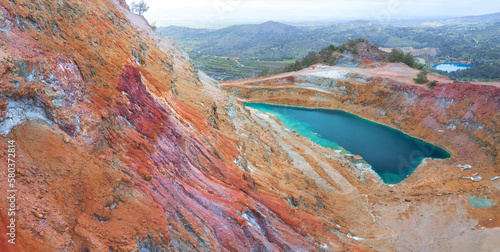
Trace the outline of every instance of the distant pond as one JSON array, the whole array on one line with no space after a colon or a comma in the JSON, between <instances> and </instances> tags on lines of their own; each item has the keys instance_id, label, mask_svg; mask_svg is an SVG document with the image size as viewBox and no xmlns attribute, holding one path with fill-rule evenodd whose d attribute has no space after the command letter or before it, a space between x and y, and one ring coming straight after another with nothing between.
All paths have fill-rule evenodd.
<instances>
[{"instance_id":1,"label":"distant pond","mask_svg":"<svg viewBox=\"0 0 500 252\"><path fill-rule=\"evenodd\" d=\"M443 64L438 64L433 66L433 68L439 70L449 72L453 72L458 70L462 70L474 67L472 65L457 63L441 63Z\"/></svg>"},{"instance_id":2,"label":"distant pond","mask_svg":"<svg viewBox=\"0 0 500 252\"><path fill-rule=\"evenodd\" d=\"M392 128L373 122L345 112L336 110L314 109L253 103L246 103L245 105L276 116L287 128L295 131L322 146L340 150L344 153L356 154L362 157L382 179L385 183L392 184L399 183L412 173L418 165L420 165L424 158L433 158L442 159L449 158L450 154L441 148L410 136Z\"/></svg>"}]
</instances>

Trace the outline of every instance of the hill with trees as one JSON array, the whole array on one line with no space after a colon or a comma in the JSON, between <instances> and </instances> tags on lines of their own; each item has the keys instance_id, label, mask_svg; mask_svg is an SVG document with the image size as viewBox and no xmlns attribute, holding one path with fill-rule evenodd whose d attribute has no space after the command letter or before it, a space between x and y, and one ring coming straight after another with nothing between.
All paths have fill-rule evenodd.
<instances>
[{"instance_id":1,"label":"hill with trees","mask_svg":"<svg viewBox=\"0 0 500 252\"><path fill-rule=\"evenodd\" d=\"M292 58L296 56L283 46L296 40L305 35L307 30L296 27L276 22L269 21L261 24L236 25L217 30L200 29L186 28L182 30L178 27L168 27L159 29L163 36L168 36L177 41L189 52L196 55L227 56L232 57L253 57L263 59L271 59Z\"/></svg>"},{"instance_id":2,"label":"hill with trees","mask_svg":"<svg viewBox=\"0 0 500 252\"><path fill-rule=\"evenodd\" d=\"M444 62L467 62L477 67L484 65L484 69L497 66L496 62L500 57L500 21L497 17L499 13L488 15L462 18L468 22L461 23L451 20L437 21L433 23L413 23L401 25L389 24L381 24L361 20L324 26L310 26L306 27L289 25L276 22L269 22L257 24L236 25L217 30L185 28L177 27L161 27L157 30L164 36L168 36L177 41L182 48L187 51L192 59L197 63L198 67L213 77L220 80L253 77L265 69L276 70L282 68L284 64L292 63L331 45L338 47L353 38L364 38L370 41L377 47L401 49L411 47L416 49L431 48L432 54L427 54L422 50L423 54L419 54L415 60L428 66ZM394 53L392 61L403 62L413 66L406 54L402 57ZM486 71L472 70L460 74L472 74L466 78L476 78L480 73ZM488 80L491 78L481 77L477 80ZM232 62L223 66L218 64ZM228 59L221 61L220 57Z\"/></svg>"},{"instance_id":3,"label":"hill with trees","mask_svg":"<svg viewBox=\"0 0 500 252\"><path fill-rule=\"evenodd\" d=\"M405 54L401 51L394 48L390 53L384 52L374 45L369 43L368 39L358 38L344 43L337 47L331 45L323 49L317 53L311 53L302 60L297 60L296 62L285 67L282 72L288 72L297 71L319 63L329 65L345 65L352 66L353 64L357 65L361 64L361 60L367 60L381 62L399 62L404 63L413 68L422 69L425 67L416 63L414 59L409 53ZM271 71L267 70L259 75L261 76L272 73Z\"/></svg>"},{"instance_id":4,"label":"hill with trees","mask_svg":"<svg viewBox=\"0 0 500 252\"><path fill-rule=\"evenodd\" d=\"M303 59L295 62L287 66L283 69L283 72L297 71L315 64L321 63L328 65L336 65L340 63L346 65L361 64L360 60L367 60L382 61L387 59L388 53L380 50L374 45L369 44L368 40L362 38L358 38L344 43L337 47L331 45L323 49L317 53L311 53Z\"/></svg>"}]
</instances>

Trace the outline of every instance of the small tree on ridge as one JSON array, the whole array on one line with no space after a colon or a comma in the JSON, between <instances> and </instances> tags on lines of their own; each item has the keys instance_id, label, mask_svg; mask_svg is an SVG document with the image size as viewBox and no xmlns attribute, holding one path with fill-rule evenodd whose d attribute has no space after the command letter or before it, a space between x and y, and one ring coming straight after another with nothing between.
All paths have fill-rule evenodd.
<instances>
[{"instance_id":1,"label":"small tree on ridge","mask_svg":"<svg viewBox=\"0 0 500 252\"><path fill-rule=\"evenodd\" d=\"M140 0L139 4L134 1L132 1L131 6L131 10L136 13L140 15L148 11L149 7L145 1L144 0Z\"/></svg>"},{"instance_id":2,"label":"small tree on ridge","mask_svg":"<svg viewBox=\"0 0 500 252\"><path fill-rule=\"evenodd\" d=\"M425 70L423 70L419 73L417 74L417 78L414 78L415 83L419 84L423 84L428 82L429 81L427 77L428 71L424 69Z\"/></svg>"}]
</instances>

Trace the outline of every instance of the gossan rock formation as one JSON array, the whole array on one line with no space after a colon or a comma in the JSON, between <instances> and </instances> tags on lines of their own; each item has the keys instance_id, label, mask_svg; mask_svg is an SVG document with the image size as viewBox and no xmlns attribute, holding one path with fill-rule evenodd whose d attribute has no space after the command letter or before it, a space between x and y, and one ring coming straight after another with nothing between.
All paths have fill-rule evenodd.
<instances>
[{"instance_id":1,"label":"gossan rock formation","mask_svg":"<svg viewBox=\"0 0 500 252\"><path fill-rule=\"evenodd\" d=\"M375 173L358 169L348 160L332 150L315 144L292 131L286 130L281 123L269 115L245 108L239 101L222 91L216 82L194 68L188 57L172 41L158 37L142 17L132 14L123 0L74 0L56 1L0 0L0 157L3 166L7 168L9 141L15 140L16 188L15 245L9 244L10 225L7 172L3 167L0 183L0 251L371 251L454 249L498 248L499 204L483 209L473 209L467 205L468 195L486 196L494 202L499 202L498 185L493 182L461 182L455 178L460 171L453 167L455 161L471 161L470 155L481 155L474 165L485 164L484 173L493 176L498 150L498 108L487 109L498 95L479 105L464 118L474 118L479 112L484 125L474 124L472 130L455 123L459 133L444 132L460 146L452 149L453 154L464 152L458 159L444 161L430 160L405 181L395 186L383 185ZM400 97L390 102L404 102L407 97L418 101L424 93L427 102L435 102L427 91L391 82L391 89L369 84L372 96L359 95L353 107L366 105L366 112L375 111L369 104L371 98L398 90ZM449 122L429 111L409 109L415 116L415 129L408 132L426 139L439 139L433 130ZM232 93L251 99L245 89L223 85ZM418 115L425 115L426 130L417 123ZM266 86L254 90L267 100ZM318 87L307 88L319 100ZM289 98L308 101L311 97L298 95ZM434 169L440 171L437 177L427 180ZM332 91L330 99L334 105L340 104ZM346 84L343 92L359 90ZM377 99L377 109L388 105ZM348 77L363 82L360 76L353 74ZM393 124L405 130L405 124Z\"/></svg>"},{"instance_id":2,"label":"gossan rock formation","mask_svg":"<svg viewBox=\"0 0 500 252\"><path fill-rule=\"evenodd\" d=\"M181 251L271 251L362 250L368 246L348 237L343 209L334 208L334 197L295 167L270 130L260 126L242 105L223 93L215 82L196 70L187 57L172 41L163 39L153 33L143 18L131 13L123 0L97 1L0 0L0 22L1 150L7 150L9 140L16 140L16 245L9 244L6 234L10 219L8 215L6 171L2 170L0 212L0 251L157 251L161 249ZM2 167L7 167L7 151L1 151ZM377 246L390 246L382 242L376 242Z\"/></svg>"}]
</instances>

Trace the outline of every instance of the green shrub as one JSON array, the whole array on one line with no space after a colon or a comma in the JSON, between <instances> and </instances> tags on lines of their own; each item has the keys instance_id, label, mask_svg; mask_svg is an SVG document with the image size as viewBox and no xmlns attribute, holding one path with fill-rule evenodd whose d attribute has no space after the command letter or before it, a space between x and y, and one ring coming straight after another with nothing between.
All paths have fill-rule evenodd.
<instances>
[{"instance_id":1,"label":"green shrub","mask_svg":"<svg viewBox=\"0 0 500 252\"><path fill-rule=\"evenodd\" d=\"M407 53L406 55L401 51L400 51L395 48L393 48L391 52L387 55L386 60L386 61L391 62L399 62L404 63L410 67L416 69L422 69L422 66L421 66L415 62L414 58L412 57L410 53Z\"/></svg>"},{"instance_id":2,"label":"green shrub","mask_svg":"<svg viewBox=\"0 0 500 252\"><path fill-rule=\"evenodd\" d=\"M424 69L425 70L423 70L419 73L417 74L417 78L414 78L415 83L420 84L424 84L428 82L429 81L427 77L428 71Z\"/></svg>"},{"instance_id":3,"label":"green shrub","mask_svg":"<svg viewBox=\"0 0 500 252\"><path fill-rule=\"evenodd\" d=\"M436 87L437 81L435 80L431 82L426 85L431 89L434 89L435 85Z\"/></svg>"},{"instance_id":4,"label":"green shrub","mask_svg":"<svg viewBox=\"0 0 500 252\"><path fill-rule=\"evenodd\" d=\"M266 76L270 74L269 71L269 69L265 68L267 69L263 69L258 75L258 77L261 77Z\"/></svg>"}]
</instances>

